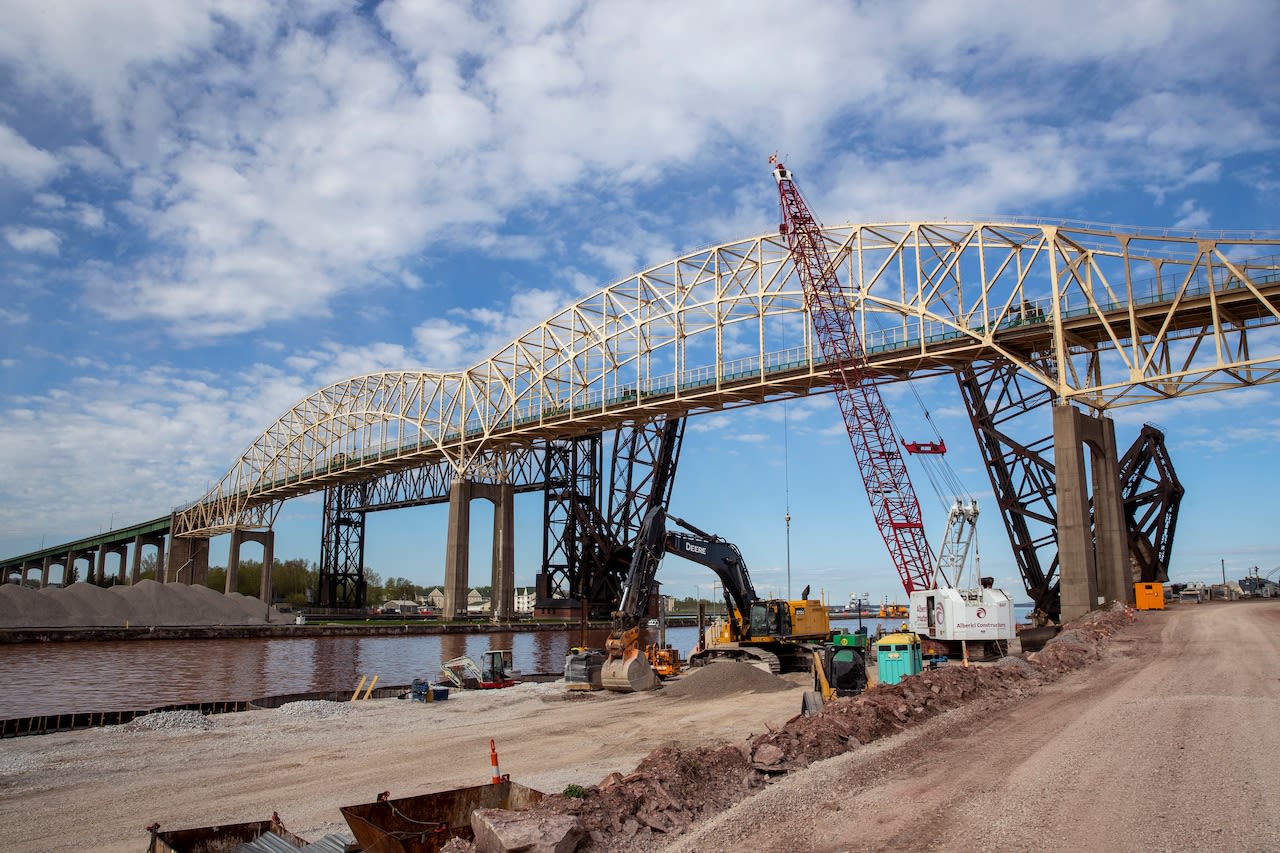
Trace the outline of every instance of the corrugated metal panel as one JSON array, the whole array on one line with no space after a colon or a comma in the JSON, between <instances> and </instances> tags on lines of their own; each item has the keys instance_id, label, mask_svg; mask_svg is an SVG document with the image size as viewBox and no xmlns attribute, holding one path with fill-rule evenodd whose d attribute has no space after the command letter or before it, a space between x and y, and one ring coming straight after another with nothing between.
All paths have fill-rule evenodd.
<instances>
[{"instance_id":1,"label":"corrugated metal panel","mask_svg":"<svg viewBox=\"0 0 1280 853\"><path fill-rule=\"evenodd\" d=\"M308 853L345 853L347 845L355 841L352 837L333 834L324 837L307 845L305 849Z\"/></svg>"},{"instance_id":2,"label":"corrugated metal panel","mask_svg":"<svg viewBox=\"0 0 1280 853\"><path fill-rule=\"evenodd\" d=\"M272 832L265 832L253 841L244 843L235 848L233 853L298 853L299 847L286 839Z\"/></svg>"}]
</instances>

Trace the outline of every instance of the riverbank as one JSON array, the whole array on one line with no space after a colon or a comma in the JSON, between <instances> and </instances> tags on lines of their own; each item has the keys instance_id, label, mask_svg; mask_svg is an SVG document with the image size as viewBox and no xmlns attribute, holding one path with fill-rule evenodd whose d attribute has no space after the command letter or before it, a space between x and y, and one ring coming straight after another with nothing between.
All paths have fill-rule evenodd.
<instances>
[{"instance_id":1,"label":"riverbank","mask_svg":"<svg viewBox=\"0 0 1280 853\"><path fill-rule=\"evenodd\" d=\"M151 625L75 627L0 627L0 644L143 640L252 639L293 639L300 638L510 633L575 631L583 624L576 620L531 620L442 622L433 620L393 621L372 618L361 622L342 622L338 621L255 625ZM698 624L696 616L677 616L667 619L668 628L694 627ZM587 624L588 631L610 630L612 624L602 621L592 621ZM858 621L856 617L831 616L831 623ZM874 629L880 620L867 619L869 629Z\"/></svg>"},{"instance_id":2,"label":"riverbank","mask_svg":"<svg viewBox=\"0 0 1280 853\"><path fill-rule=\"evenodd\" d=\"M369 622L359 623L237 625L23 628L0 629L0 643L38 643L92 641L228 639L290 639L297 638L509 633L571 630L579 627L580 622L537 622L523 621L501 622ZM608 623L592 623L587 626L592 630L608 629Z\"/></svg>"}]
</instances>

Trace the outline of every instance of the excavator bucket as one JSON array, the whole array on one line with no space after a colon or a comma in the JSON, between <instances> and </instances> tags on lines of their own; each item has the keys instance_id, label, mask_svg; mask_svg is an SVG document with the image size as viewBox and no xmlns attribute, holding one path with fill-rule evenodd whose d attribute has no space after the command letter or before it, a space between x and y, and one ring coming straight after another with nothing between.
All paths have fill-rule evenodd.
<instances>
[{"instance_id":1,"label":"excavator bucket","mask_svg":"<svg viewBox=\"0 0 1280 853\"><path fill-rule=\"evenodd\" d=\"M641 692L656 689L659 685L658 677L646 658L638 649L632 649L620 657L605 659L601 671L601 684L605 689L616 692Z\"/></svg>"}]
</instances>

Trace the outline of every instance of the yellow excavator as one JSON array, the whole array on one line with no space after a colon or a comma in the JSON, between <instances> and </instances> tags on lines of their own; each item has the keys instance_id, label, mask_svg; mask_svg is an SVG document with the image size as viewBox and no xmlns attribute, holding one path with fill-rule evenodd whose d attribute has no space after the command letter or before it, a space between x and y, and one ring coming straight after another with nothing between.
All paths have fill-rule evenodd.
<instances>
[{"instance_id":1,"label":"yellow excavator","mask_svg":"<svg viewBox=\"0 0 1280 853\"><path fill-rule=\"evenodd\" d=\"M767 668L773 672L810 670L813 651L830 639L830 622L823 602L807 598L808 586L799 600L761 599L756 594L740 551L732 544L654 506L645 516L634 549L629 573L606 647L606 657L601 670L601 686L616 692L635 692L657 688L659 679L639 643L639 627L660 562L666 553L673 553L709 568L721 579L728 614L717 632L704 639L703 647L689 657L689 666L699 666L715 660L744 660ZM690 532L668 531L665 524L668 519Z\"/></svg>"}]
</instances>

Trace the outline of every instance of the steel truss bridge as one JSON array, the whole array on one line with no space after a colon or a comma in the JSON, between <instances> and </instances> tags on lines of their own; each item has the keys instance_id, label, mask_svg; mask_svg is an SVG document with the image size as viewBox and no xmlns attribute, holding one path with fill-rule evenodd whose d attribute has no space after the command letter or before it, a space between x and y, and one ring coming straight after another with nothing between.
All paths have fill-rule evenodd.
<instances>
[{"instance_id":1,"label":"steel truss bridge","mask_svg":"<svg viewBox=\"0 0 1280 853\"><path fill-rule=\"evenodd\" d=\"M694 251L607 286L545 320L481 363L460 371L398 371L355 377L319 390L287 411L262 433L206 495L173 512L172 534L191 537L271 527L284 500L319 490L360 488L343 505L364 510L444 500L454 479L546 487L545 448L631 426L831 390L786 241L776 232ZM1073 404L1098 413L1124 406L1274 382L1280 375L1280 232L1187 232L1012 218L1004 221L853 224L823 228L873 374L883 383L948 373L957 376L1009 527L1052 521L1052 512L1036 508L1052 475L1043 420L1028 426L1028 416L1044 404ZM1022 538L1032 556L1047 540L1033 531Z\"/></svg>"}]
</instances>

